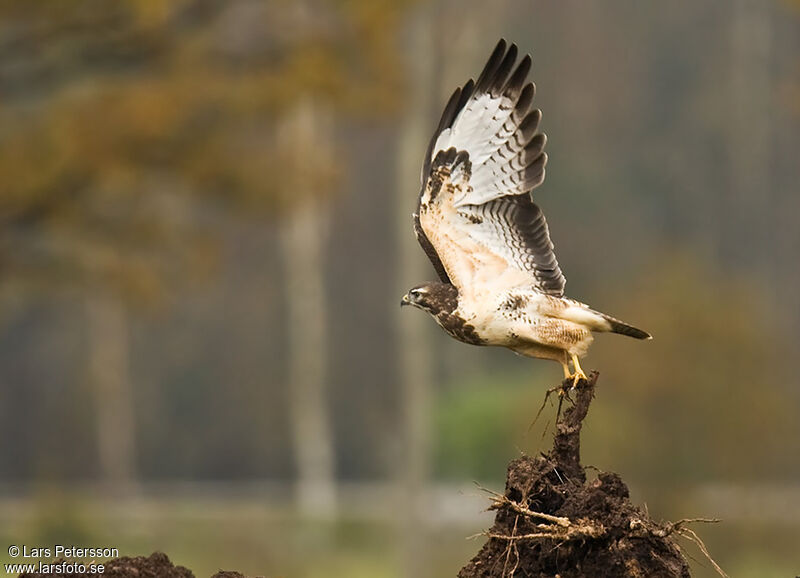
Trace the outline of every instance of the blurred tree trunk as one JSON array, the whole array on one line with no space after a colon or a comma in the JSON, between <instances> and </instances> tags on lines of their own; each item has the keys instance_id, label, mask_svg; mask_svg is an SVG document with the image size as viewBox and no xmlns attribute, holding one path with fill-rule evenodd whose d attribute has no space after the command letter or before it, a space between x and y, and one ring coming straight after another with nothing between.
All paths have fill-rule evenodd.
<instances>
[{"instance_id":1,"label":"blurred tree trunk","mask_svg":"<svg viewBox=\"0 0 800 578\"><path fill-rule=\"evenodd\" d=\"M424 520L424 495L430 472L431 436L430 430L433 377L433 359L427 326L430 321L426 316L397 307L398 351L404 449L402 468L398 473L403 499L401 503L402 513L397 519L401 523L403 575L410 577L421 576L426 565L424 555L426 538L420 527ZM415 13L406 45L410 85L408 91L408 112L400 135L396 189L396 207L399 255L398 286L405 290L432 277L434 273L414 237L411 213L415 211L420 182L419 178L421 165L431 130L430 114L434 95L438 92L434 76L435 66L433 55L435 50L430 10L426 7Z\"/></svg>"},{"instance_id":2,"label":"blurred tree trunk","mask_svg":"<svg viewBox=\"0 0 800 578\"><path fill-rule=\"evenodd\" d=\"M720 250L728 264L744 266L753 273L772 277L769 267L778 267L769 251L765 255L763 243L742 242L743 232L761 237L769 235L776 216L772 209L774 199L771 193L770 169L771 111L773 103L771 69L771 3L766 0L734 0L732 6L730 80L731 109L728 125L732 133L728 134L731 200L721 203L732 211Z\"/></svg>"},{"instance_id":3,"label":"blurred tree trunk","mask_svg":"<svg viewBox=\"0 0 800 578\"><path fill-rule=\"evenodd\" d=\"M88 363L89 376L95 402L96 429L99 461L102 478L110 492L121 493L132 491L136 484L136 454L134 409L129 372L129 339L126 312L123 305L114 297L101 293L94 293L86 303Z\"/></svg>"},{"instance_id":4,"label":"blurred tree trunk","mask_svg":"<svg viewBox=\"0 0 800 578\"><path fill-rule=\"evenodd\" d=\"M492 26L503 17L505 2L501 2L489 12L481 5L472 6L458 16L459 26L451 26L457 6L443 3L433 7L425 5L413 14L405 42L409 81L407 118L402 126L397 160L396 207L399 255L398 286L405 290L416 284L435 278L435 273L414 237L411 214L416 208L423 157L445 99L455 87L465 82L470 74L458 73L458 62L475 56L473 47L464 45L465 39L475 37L463 33L464 27L470 30L479 29L479 21ZM401 523L403 575L414 578L423 575L426 567L426 537L424 531L426 504L424 500L431 476L432 435L431 431L434 381L435 372L430 319L413 311L402 310L397 307L397 320L399 359L399 374L403 413L404 447L403 469L398 473L403 497ZM468 360L462 356L453 374L459 378L469 371L480 371L480 362L473 357ZM447 52L461 56L457 61L443 61L443 49L455 42L458 48ZM494 45L490 40L482 50L486 58ZM449 29L459 30L460 34L446 35Z\"/></svg>"},{"instance_id":5,"label":"blurred tree trunk","mask_svg":"<svg viewBox=\"0 0 800 578\"><path fill-rule=\"evenodd\" d=\"M336 512L335 459L333 438L326 397L326 383L328 370L327 307L325 299L323 250L326 234L325 203L313 189L315 180L311 172L315 162L324 162L330 156L333 138L330 113L307 98L286 116L279 130L280 146L287 158L286 181L287 193L294 204L286 215L282 232L282 246L285 268L285 283L287 304L288 372L291 423L297 472L297 494L298 506L303 514L331 518Z\"/></svg>"}]
</instances>

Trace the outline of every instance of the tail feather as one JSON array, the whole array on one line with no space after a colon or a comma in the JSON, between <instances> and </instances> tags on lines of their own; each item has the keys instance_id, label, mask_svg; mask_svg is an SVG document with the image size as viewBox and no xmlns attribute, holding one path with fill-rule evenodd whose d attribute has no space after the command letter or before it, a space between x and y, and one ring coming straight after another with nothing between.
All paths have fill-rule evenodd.
<instances>
[{"instance_id":1,"label":"tail feather","mask_svg":"<svg viewBox=\"0 0 800 578\"><path fill-rule=\"evenodd\" d=\"M642 330L627 324L613 317L603 314L604 319L609 323L611 332L624 335L638 339L647 340L652 339L652 336L648 333Z\"/></svg>"}]
</instances>

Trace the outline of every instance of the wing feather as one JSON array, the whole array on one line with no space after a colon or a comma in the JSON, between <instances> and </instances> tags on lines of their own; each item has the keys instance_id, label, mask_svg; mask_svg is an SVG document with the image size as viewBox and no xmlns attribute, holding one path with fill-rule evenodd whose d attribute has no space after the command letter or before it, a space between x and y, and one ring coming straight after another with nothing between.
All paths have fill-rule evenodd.
<instances>
[{"instance_id":1,"label":"wing feather","mask_svg":"<svg viewBox=\"0 0 800 578\"><path fill-rule=\"evenodd\" d=\"M500 273L498 268L482 270L489 263L502 262L514 283L526 278L541 292L563 296L565 280L556 259L545 218L541 210L531 199L530 192L544 181L547 156L544 151L546 136L538 131L542 112L531 108L536 86L527 80L532 61L526 54L517 65L518 47L500 40L476 82L470 81L454 92L447 104L429 146L423 165L422 188L414 221L417 238L443 281L462 286Z\"/></svg>"},{"instance_id":2,"label":"wing feather","mask_svg":"<svg viewBox=\"0 0 800 578\"><path fill-rule=\"evenodd\" d=\"M471 236L480 239L487 248L500 255L513 266L533 274L538 288L545 293L559 296L563 295L565 280L555 257L547 223L541 209L526 195L493 200L481 205L473 205L462 208L460 212L469 222L472 229Z\"/></svg>"}]
</instances>

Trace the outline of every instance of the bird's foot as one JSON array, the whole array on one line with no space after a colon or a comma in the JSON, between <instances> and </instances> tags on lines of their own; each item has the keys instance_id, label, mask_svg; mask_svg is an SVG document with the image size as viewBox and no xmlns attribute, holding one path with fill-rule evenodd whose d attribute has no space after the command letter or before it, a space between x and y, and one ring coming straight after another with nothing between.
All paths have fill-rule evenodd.
<instances>
[{"instance_id":1,"label":"bird's foot","mask_svg":"<svg viewBox=\"0 0 800 578\"><path fill-rule=\"evenodd\" d=\"M569 376L569 378L565 379L559 387L563 391L563 395L580 390L593 388L600 373L593 369L588 375L582 371Z\"/></svg>"},{"instance_id":2,"label":"bird's foot","mask_svg":"<svg viewBox=\"0 0 800 578\"><path fill-rule=\"evenodd\" d=\"M572 389L576 389L580 381L588 382L588 378L582 369L579 362L578 356L574 354L571 354L571 358L575 372L567 377L572 379Z\"/></svg>"},{"instance_id":3,"label":"bird's foot","mask_svg":"<svg viewBox=\"0 0 800 578\"><path fill-rule=\"evenodd\" d=\"M588 382L588 376L579 368L574 374L569 376L572 381L571 389L577 389L578 385L580 381L584 381Z\"/></svg>"}]
</instances>

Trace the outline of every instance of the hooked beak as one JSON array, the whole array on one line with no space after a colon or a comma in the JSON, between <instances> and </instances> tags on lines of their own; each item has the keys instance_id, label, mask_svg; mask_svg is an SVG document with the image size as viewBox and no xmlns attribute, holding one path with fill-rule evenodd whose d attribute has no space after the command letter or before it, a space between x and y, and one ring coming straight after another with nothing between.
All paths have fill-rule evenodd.
<instances>
[{"instance_id":1,"label":"hooked beak","mask_svg":"<svg viewBox=\"0 0 800 578\"><path fill-rule=\"evenodd\" d=\"M406 295L404 295L400 303L401 308L402 307L411 304L407 293Z\"/></svg>"}]
</instances>

